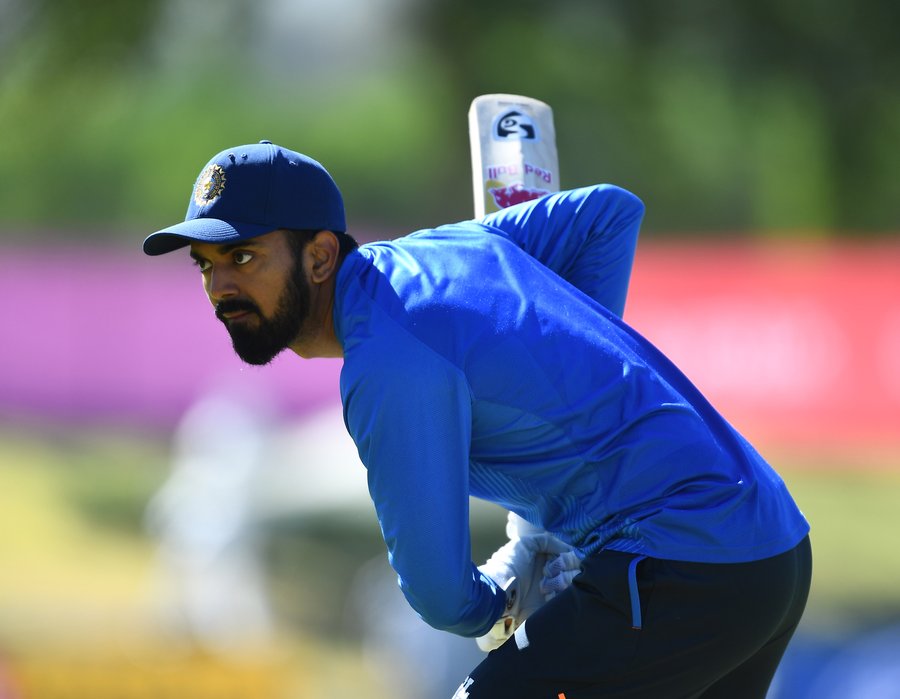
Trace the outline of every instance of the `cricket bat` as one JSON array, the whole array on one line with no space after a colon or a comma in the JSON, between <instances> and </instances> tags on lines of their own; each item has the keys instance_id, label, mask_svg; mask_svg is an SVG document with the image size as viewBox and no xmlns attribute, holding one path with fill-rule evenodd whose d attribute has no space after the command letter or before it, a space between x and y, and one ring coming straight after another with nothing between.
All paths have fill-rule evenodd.
<instances>
[{"instance_id":1,"label":"cricket bat","mask_svg":"<svg viewBox=\"0 0 900 699\"><path fill-rule=\"evenodd\" d=\"M548 104L531 97L507 94L485 94L474 99L468 112L475 219L521 202L534 199L560 190L558 158L552 109ZM524 618L514 620L503 616L487 634L477 639L478 646L485 652L492 650L509 638ZM506 531L510 539L537 535L545 532L510 511ZM541 562L534 570L539 583L543 566ZM550 554L541 554L547 562Z\"/></svg>"},{"instance_id":2,"label":"cricket bat","mask_svg":"<svg viewBox=\"0 0 900 699\"><path fill-rule=\"evenodd\" d=\"M531 97L508 94L485 94L474 99L468 112L473 182L474 211L477 218L524 201L535 199L560 189L558 158L552 109L548 104Z\"/></svg>"}]
</instances>

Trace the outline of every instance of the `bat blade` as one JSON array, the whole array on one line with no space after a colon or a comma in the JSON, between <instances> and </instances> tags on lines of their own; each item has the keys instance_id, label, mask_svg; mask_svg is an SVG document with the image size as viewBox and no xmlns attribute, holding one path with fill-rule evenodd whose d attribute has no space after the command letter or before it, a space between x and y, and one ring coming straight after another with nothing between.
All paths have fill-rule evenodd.
<instances>
[{"instance_id":1,"label":"bat blade","mask_svg":"<svg viewBox=\"0 0 900 699\"><path fill-rule=\"evenodd\" d=\"M559 170L555 131L552 109L548 104L531 97L508 94L488 94L475 97L468 113L473 182L474 210L476 218L526 200L537 198L551 192L559 191Z\"/></svg>"}]
</instances>

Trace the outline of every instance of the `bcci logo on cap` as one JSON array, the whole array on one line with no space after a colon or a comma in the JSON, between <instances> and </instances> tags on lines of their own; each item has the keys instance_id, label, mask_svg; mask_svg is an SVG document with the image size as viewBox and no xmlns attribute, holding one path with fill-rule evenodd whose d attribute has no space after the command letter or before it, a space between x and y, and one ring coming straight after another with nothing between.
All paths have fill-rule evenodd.
<instances>
[{"instance_id":1,"label":"bcci logo on cap","mask_svg":"<svg viewBox=\"0 0 900 699\"><path fill-rule=\"evenodd\" d=\"M492 128L492 135L495 140L502 141L535 141L539 140L539 132L534 120L529 116L517 110L512 110L501 113L494 121Z\"/></svg>"},{"instance_id":2,"label":"bcci logo on cap","mask_svg":"<svg viewBox=\"0 0 900 699\"><path fill-rule=\"evenodd\" d=\"M201 207L210 204L218 198L224 189L225 183L225 173L222 167L216 164L211 164L202 171L197 180L194 188L193 199L196 204Z\"/></svg>"}]
</instances>

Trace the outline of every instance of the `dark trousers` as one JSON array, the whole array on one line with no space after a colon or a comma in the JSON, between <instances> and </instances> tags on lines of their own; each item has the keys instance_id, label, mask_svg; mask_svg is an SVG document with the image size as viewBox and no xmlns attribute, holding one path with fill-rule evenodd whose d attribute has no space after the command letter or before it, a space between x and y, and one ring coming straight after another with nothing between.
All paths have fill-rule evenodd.
<instances>
[{"instance_id":1,"label":"dark trousers","mask_svg":"<svg viewBox=\"0 0 900 699\"><path fill-rule=\"evenodd\" d=\"M812 565L809 538L792 550L768 559L738 564L700 564L641 557L605 550L587 558L572 586L536 612L509 641L493 652L471 673L457 695L471 699L585 699L602 697L656 699L764 699L776 669L802 615L810 588Z\"/></svg>"}]
</instances>

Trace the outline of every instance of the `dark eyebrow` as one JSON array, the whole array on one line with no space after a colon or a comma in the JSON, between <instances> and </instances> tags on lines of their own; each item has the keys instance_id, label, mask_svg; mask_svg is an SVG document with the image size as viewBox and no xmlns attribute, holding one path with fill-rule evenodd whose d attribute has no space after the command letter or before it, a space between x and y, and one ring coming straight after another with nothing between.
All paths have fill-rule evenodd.
<instances>
[{"instance_id":1,"label":"dark eyebrow","mask_svg":"<svg viewBox=\"0 0 900 699\"><path fill-rule=\"evenodd\" d=\"M249 239L247 240L239 241L227 244L223 244L217 247L217 251L221 254L225 254L239 248L243 248L258 247L259 242L254 239Z\"/></svg>"},{"instance_id":2,"label":"dark eyebrow","mask_svg":"<svg viewBox=\"0 0 900 699\"><path fill-rule=\"evenodd\" d=\"M239 241L233 243L223 244L216 247L216 252L221 255L225 255L234 250L240 248L249 248L258 247L259 243L252 239ZM190 257L196 261L206 260L194 251L192 249L189 253Z\"/></svg>"}]
</instances>

